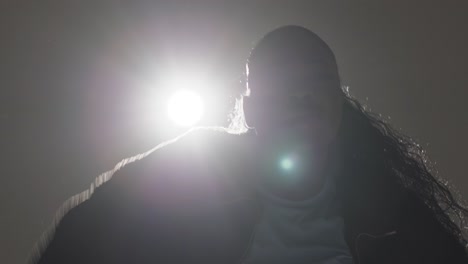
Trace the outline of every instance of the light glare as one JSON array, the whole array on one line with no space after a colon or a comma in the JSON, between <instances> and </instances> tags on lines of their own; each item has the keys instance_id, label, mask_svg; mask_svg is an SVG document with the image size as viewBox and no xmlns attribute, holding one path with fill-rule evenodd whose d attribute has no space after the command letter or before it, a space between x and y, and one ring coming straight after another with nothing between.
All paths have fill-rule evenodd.
<instances>
[{"instance_id":1,"label":"light glare","mask_svg":"<svg viewBox=\"0 0 468 264\"><path fill-rule=\"evenodd\" d=\"M181 90L173 94L168 103L168 115L171 120L175 123L180 126L188 127L193 125L198 122L201 118L203 114L203 103L201 97L196 93L192 91L185 90Z\"/></svg>"},{"instance_id":2,"label":"light glare","mask_svg":"<svg viewBox=\"0 0 468 264\"><path fill-rule=\"evenodd\" d=\"M293 163L291 159L289 158L285 158L281 160L280 165L282 169L287 171L292 169L293 167Z\"/></svg>"}]
</instances>

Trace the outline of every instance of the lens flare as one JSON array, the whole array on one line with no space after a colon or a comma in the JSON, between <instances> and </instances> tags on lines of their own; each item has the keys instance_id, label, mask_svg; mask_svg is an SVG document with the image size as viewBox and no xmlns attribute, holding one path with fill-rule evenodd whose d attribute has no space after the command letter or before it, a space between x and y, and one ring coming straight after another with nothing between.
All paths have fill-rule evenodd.
<instances>
[{"instance_id":1,"label":"lens flare","mask_svg":"<svg viewBox=\"0 0 468 264\"><path fill-rule=\"evenodd\" d=\"M280 166L283 170L288 171L290 171L292 168L293 170L294 164L291 158L283 158L280 162Z\"/></svg>"}]
</instances>

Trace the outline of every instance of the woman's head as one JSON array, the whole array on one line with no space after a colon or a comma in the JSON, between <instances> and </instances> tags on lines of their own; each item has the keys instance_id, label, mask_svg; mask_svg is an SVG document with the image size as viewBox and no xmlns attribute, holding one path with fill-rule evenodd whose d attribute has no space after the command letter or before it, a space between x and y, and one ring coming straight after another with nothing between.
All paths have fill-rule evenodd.
<instances>
[{"instance_id":1,"label":"woman's head","mask_svg":"<svg viewBox=\"0 0 468 264\"><path fill-rule=\"evenodd\" d=\"M248 74L247 78L249 95L244 102L244 107L247 123L256 129L259 141L268 144L272 142L281 142L291 147L291 151L313 153L316 165L323 163L330 145L336 137L341 121L342 103L344 97L341 88L335 56L327 44L314 33L302 27L296 26L286 26L277 29L265 35L252 51L247 64Z\"/></svg>"}]
</instances>

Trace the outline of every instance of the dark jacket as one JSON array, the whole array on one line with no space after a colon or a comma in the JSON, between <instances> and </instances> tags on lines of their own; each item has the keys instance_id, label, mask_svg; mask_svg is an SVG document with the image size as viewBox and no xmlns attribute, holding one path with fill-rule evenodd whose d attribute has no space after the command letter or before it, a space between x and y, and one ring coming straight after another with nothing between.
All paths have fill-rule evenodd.
<instances>
[{"instance_id":1,"label":"dark jacket","mask_svg":"<svg viewBox=\"0 0 468 264\"><path fill-rule=\"evenodd\" d=\"M262 207L257 200L254 187L259 163L249 150L249 142L253 135L236 135L202 129L187 134L176 141L151 153L145 157L139 156L121 163L97 181L105 183L67 202L61 213L66 215L62 216L39 246L40 252L34 262L39 264L78 263L82 264L129 263L216 263L237 264L242 262L251 244L255 226L261 214ZM345 238L356 263L468 263L466 252L453 236L446 232L422 202L408 193L402 192L394 193L394 211L382 214L376 206L360 206L363 199L374 199L368 195L378 195L379 189L374 194L366 193L344 200L342 212L345 224Z\"/></svg>"}]
</instances>

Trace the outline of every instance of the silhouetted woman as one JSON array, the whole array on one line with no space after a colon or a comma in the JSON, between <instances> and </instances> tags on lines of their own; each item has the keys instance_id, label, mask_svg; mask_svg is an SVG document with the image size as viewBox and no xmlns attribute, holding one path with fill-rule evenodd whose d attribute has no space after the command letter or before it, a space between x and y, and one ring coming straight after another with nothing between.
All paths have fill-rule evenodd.
<instances>
[{"instance_id":1,"label":"silhouetted woman","mask_svg":"<svg viewBox=\"0 0 468 264\"><path fill-rule=\"evenodd\" d=\"M456 201L447 187L433 173L421 147L366 110L342 88L333 51L315 33L298 26L284 26L265 35L252 51L248 61L247 82L234 110L230 129L202 128L194 129L172 141L119 163L115 169L98 177L89 190L69 200L60 211L52 232L48 232L36 259L38 263L330 263L467 263L466 242L461 230L467 210Z\"/></svg>"}]
</instances>

